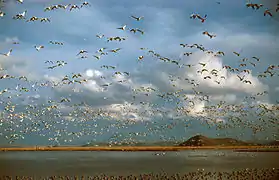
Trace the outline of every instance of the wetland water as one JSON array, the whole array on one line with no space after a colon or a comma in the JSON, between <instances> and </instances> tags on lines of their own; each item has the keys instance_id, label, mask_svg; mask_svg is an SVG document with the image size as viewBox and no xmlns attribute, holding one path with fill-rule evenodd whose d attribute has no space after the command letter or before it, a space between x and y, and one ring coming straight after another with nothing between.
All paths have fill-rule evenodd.
<instances>
[{"instance_id":1,"label":"wetland water","mask_svg":"<svg viewBox=\"0 0 279 180\"><path fill-rule=\"evenodd\" d=\"M197 170L198 169L203 169L206 171L228 171L239 170L247 168L279 168L279 152L234 152L231 150L187 150L189 151L167 152L163 155L161 151L156 155L157 152L86 152L82 151L52 152L0 152L0 175L17 175L38 176L61 175L92 175L101 174L116 175L122 175L150 173L160 173L163 171L170 174L177 173L184 173Z\"/></svg>"}]
</instances>

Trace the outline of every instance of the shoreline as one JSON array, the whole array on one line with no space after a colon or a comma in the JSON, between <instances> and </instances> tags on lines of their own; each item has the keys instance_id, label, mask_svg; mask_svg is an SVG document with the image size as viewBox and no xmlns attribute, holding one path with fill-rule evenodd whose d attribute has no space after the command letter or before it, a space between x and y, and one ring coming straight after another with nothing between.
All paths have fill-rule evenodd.
<instances>
[{"instance_id":1,"label":"shoreline","mask_svg":"<svg viewBox=\"0 0 279 180\"><path fill-rule=\"evenodd\" d=\"M174 151L195 150L233 150L237 152L279 152L279 147L277 146L192 146L140 146L136 147L130 146L118 146L110 147L106 146L90 147L68 147L64 146L60 147L36 146L32 146L34 147L11 147L1 148L0 146L0 151L54 151Z\"/></svg>"}]
</instances>

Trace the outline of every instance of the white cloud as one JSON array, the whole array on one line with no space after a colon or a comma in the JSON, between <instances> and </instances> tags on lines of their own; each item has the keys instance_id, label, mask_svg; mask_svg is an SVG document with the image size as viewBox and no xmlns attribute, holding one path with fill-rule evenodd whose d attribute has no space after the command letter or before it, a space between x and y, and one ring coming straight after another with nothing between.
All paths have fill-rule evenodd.
<instances>
[{"instance_id":1,"label":"white cloud","mask_svg":"<svg viewBox=\"0 0 279 180\"><path fill-rule=\"evenodd\" d=\"M263 91L269 87L261 82L255 77L250 74L244 73L246 74L237 74L229 71L223 68L224 64L222 62L221 58L212 56L213 55L207 55L203 53L194 53L192 57L188 60L186 60L185 64L191 64L195 65L191 69L185 68L185 73L184 71L183 77L189 77L194 80L198 82L205 92L207 88L212 89L217 89L225 91L229 90L233 90L236 92L243 92L251 94ZM242 83L236 75L245 75L245 80L249 80L253 84ZM178 88L184 88L186 84L178 83ZM211 73L215 69L218 73L216 77ZM203 68L199 63L207 64ZM201 69L207 69L203 73L197 72L203 70ZM211 79L203 79L207 76L210 76ZM219 85L216 81L220 82Z\"/></svg>"}]
</instances>

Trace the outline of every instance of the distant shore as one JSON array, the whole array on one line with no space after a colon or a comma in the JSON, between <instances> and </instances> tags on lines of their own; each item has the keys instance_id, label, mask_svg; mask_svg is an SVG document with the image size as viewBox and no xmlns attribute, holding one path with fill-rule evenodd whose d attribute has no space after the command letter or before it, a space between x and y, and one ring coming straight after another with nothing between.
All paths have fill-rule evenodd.
<instances>
[{"instance_id":1,"label":"distant shore","mask_svg":"<svg viewBox=\"0 0 279 180\"><path fill-rule=\"evenodd\" d=\"M33 147L12 147L0 148L0 151L173 151L194 150L233 150L239 152L279 152L279 147L277 146L137 146L139 147L131 146L116 146L108 147L110 146L78 147L56 147L40 146L37 146Z\"/></svg>"}]
</instances>

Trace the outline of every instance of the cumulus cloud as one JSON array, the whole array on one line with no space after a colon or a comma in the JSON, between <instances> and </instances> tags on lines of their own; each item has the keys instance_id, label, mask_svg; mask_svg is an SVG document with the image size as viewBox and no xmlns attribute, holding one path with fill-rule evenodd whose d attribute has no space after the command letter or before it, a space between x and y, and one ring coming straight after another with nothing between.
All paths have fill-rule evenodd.
<instances>
[{"instance_id":1,"label":"cumulus cloud","mask_svg":"<svg viewBox=\"0 0 279 180\"><path fill-rule=\"evenodd\" d=\"M251 74L243 73L233 73L224 68L224 64L222 62L221 58L215 57L211 55L207 55L203 53L195 53L185 64L193 64L194 66L192 69L186 70L184 75L199 82L201 87L205 89L209 88L212 89L221 89L224 91L231 90L248 93L261 92L269 87L260 82L257 77L252 76ZM249 80L252 84L243 83L237 76L238 75L245 76L245 79ZM212 75L212 70L217 70L217 76ZM207 76L210 76L211 79L203 79ZM201 72L204 68L208 71ZM205 64L205 66L200 65L200 63ZM216 83L220 81L220 84Z\"/></svg>"}]
</instances>

